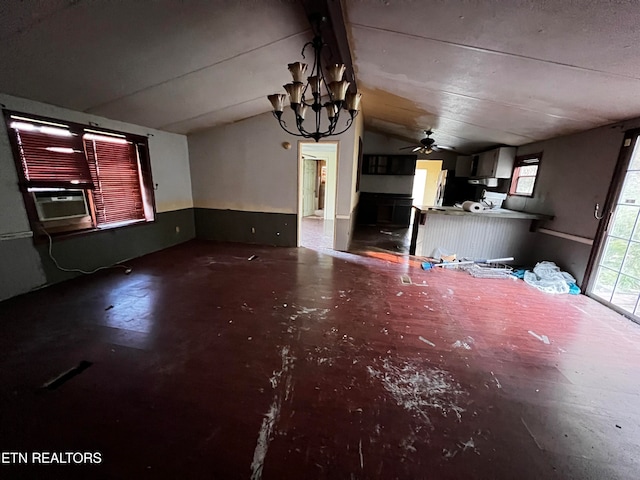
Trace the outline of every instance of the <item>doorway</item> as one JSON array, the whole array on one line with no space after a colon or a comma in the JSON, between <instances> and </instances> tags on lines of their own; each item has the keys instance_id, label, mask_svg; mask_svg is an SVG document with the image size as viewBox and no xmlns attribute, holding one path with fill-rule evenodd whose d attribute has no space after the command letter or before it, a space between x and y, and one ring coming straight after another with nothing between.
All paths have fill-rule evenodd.
<instances>
[{"instance_id":1,"label":"doorway","mask_svg":"<svg viewBox=\"0 0 640 480\"><path fill-rule=\"evenodd\" d=\"M333 249L335 232L334 233L336 202L337 171L338 151L338 142L299 142L299 161L298 190L299 194L298 217L298 245L305 247L319 250L326 249Z\"/></svg>"},{"instance_id":2,"label":"doorway","mask_svg":"<svg viewBox=\"0 0 640 480\"><path fill-rule=\"evenodd\" d=\"M597 245L599 250L594 267L593 281L588 291L590 295L638 322L640 321L640 145L638 141L640 132L634 131L627 134L607 202L606 212L611 212L603 220L602 231L599 232Z\"/></svg>"},{"instance_id":3,"label":"doorway","mask_svg":"<svg viewBox=\"0 0 640 480\"><path fill-rule=\"evenodd\" d=\"M416 166L412 196L414 205L437 206L442 204L442 196L441 194L444 190L444 181L443 172L446 174L442 169L443 160L417 160Z\"/></svg>"}]
</instances>

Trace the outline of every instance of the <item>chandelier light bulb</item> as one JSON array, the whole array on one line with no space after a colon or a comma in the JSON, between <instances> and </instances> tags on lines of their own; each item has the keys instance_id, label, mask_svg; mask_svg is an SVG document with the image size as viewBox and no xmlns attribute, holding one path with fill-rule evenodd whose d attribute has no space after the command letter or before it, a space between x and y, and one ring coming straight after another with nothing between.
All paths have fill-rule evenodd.
<instances>
[{"instance_id":1,"label":"chandelier light bulb","mask_svg":"<svg viewBox=\"0 0 640 480\"><path fill-rule=\"evenodd\" d=\"M267 96L273 108L272 113L283 130L292 135L305 138L311 138L318 142L323 138L342 134L350 128L360 109L361 93L349 92L350 82L344 79L347 67L343 64L332 64L323 69L321 63L324 57L323 50L326 45L321 36L321 27L327 23L327 18L321 14L311 14L309 17L314 35L313 39L305 44L302 49L302 57L310 63L294 62L288 64L288 69L292 76L293 81L283 86L287 94L275 94ZM296 126L289 127L283 116L285 101L288 97L294 116ZM340 123L339 118L341 114L346 117L345 122ZM326 119L322 113L322 109L326 110ZM304 122L308 113L310 117ZM313 61L310 57L313 52ZM306 83L302 80L306 78Z\"/></svg>"},{"instance_id":2,"label":"chandelier light bulb","mask_svg":"<svg viewBox=\"0 0 640 480\"><path fill-rule=\"evenodd\" d=\"M358 92L354 93L350 92L346 94L345 108L350 112L356 112L360 110L360 105L362 94Z\"/></svg>"},{"instance_id":3,"label":"chandelier light bulb","mask_svg":"<svg viewBox=\"0 0 640 480\"><path fill-rule=\"evenodd\" d=\"M302 100L302 96L304 85L300 82L296 82L294 83L290 83L283 86L287 92L289 96L291 105L300 104Z\"/></svg>"},{"instance_id":4,"label":"chandelier light bulb","mask_svg":"<svg viewBox=\"0 0 640 480\"><path fill-rule=\"evenodd\" d=\"M275 112L283 112L286 99L286 95L284 94L272 94L274 95L269 95L268 98L272 105L274 113Z\"/></svg>"},{"instance_id":5,"label":"chandelier light bulb","mask_svg":"<svg viewBox=\"0 0 640 480\"><path fill-rule=\"evenodd\" d=\"M321 77L316 75L307 78L307 81L311 89L313 94L317 94L320 92L321 84Z\"/></svg>"},{"instance_id":6,"label":"chandelier light bulb","mask_svg":"<svg viewBox=\"0 0 640 480\"><path fill-rule=\"evenodd\" d=\"M299 62L288 64L288 68L291 73L294 82L303 83L303 79L308 66L306 64Z\"/></svg>"},{"instance_id":7,"label":"chandelier light bulb","mask_svg":"<svg viewBox=\"0 0 640 480\"><path fill-rule=\"evenodd\" d=\"M335 117L337 112L336 113L337 108L336 107L333 103L329 102L325 104L325 106L328 118L332 121Z\"/></svg>"},{"instance_id":8,"label":"chandelier light bulb","mask_svg":"<svg viewBox=\"0 0 640 480\"><path fill-rule=\"evenodd\" d=\"M296 114L297 112L297 117L298 117L300 121L304 121L306 112L307 112L308 106L304 104L301 104L298 108Z\"/></svg>"},{"instance_id":9,"label":"chandelier light bulb","mask_svg":"<svg viewBox=\"0 0 640 480\"><path fill-rule=\"evenodd\" d=\"M341 81L345 72L346 68L344 64L336 64L329 66L326 70L328 83L337 82Z\"/></svg>"},{"instance_id":10,"label":"chandelier light bulb","mask_svg":"<svg viewBox=\"0 0 640 480\"><path fill-rule=\"evenodd\" d=\"M351 83L345 80L341 81L336 81L329 83L328 87L330 91L333 101L344 101L347 90L350 84Z\"/></svg>"}]
</instances>

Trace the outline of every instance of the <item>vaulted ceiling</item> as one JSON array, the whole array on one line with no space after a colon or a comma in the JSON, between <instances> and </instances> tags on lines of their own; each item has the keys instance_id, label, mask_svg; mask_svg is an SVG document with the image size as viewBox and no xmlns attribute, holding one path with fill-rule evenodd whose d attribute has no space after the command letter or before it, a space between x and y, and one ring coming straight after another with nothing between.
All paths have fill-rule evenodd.
<instances>
[{"instance_id":1,"label":"vaulted ceiling","mask_svg":"<svg viewBox=\"0 0 640 480\"><path fill-rule=\"evenodd\" d=\"M640 116L640 9L635 2L485 1L479 2L342 0L342 11L346 35L359 88L363 93L363 113L366 127L413 142L421 138L423 129L431 128L438 143L473 152L498 144L520 145L617 121ZM37 0L0 2L0 92L172 132L187 133L253 116L271 110L265 96L278 91L291 79L285 64L301 59L301 47L312 36L305 10L310 2L278 0L249 1L159 0L143 2L104 0Z\"/></svg>"}]
</instances>

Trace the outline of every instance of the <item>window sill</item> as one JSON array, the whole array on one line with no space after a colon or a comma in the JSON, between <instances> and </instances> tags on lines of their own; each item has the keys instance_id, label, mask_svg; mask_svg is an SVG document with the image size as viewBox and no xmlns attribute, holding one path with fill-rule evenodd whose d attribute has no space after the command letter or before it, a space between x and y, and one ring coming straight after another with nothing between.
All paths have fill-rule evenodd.
<instances>
[{"instance_id":1,"label":"window sill","mask_svg":"<svg viewBox=\"0 0 640 480\"><path fill-rule=\"evenodd\" d=\"M48 243L50 234L52 241L89 236L101 232L113 231L130 227L155 223L155 219L151 220L137 220L115 223L95 228L84 229L53 233L49 233L39 226L33 229L34 244L41 244Z\"/></svg>"},{"instance_id":2,"label":"window sill","mask_svg":"<svg viewBox=\"0 0 640 480\"><path fill-rule=\"evenodd\" d=\"M511 197L531 198L535 197L534 196L533 194L525 194L513 193L509 193L508 196Z\"/></svg>"}]
</instances>

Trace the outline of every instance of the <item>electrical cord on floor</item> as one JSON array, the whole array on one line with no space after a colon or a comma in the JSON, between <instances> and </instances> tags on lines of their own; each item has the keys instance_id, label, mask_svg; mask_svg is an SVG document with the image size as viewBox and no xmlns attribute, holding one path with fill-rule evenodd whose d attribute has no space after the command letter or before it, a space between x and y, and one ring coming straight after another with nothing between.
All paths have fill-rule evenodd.
<instances>
[{"instance_id":1,"label":"electrical cord on floor","mask_svg":"<svg viewBox=\"0 0 640 480\"><path fill-rule=\"evenodd\" d=\"M58 262L54 257L52 253L52 238L50 234L42 227L41 229L45 234L48 238L48 254L50 258L58 269L65 272L70 272L86 274L92 274L96 272L104 269L117 268L121 268L126 269L124 273L128 275L132 272L132 268L126 265L122 265L118 264L110 266L102 266L90 271L86 271L81 269L72 269L61 267Z\"/></svg>"}]
</instances>

